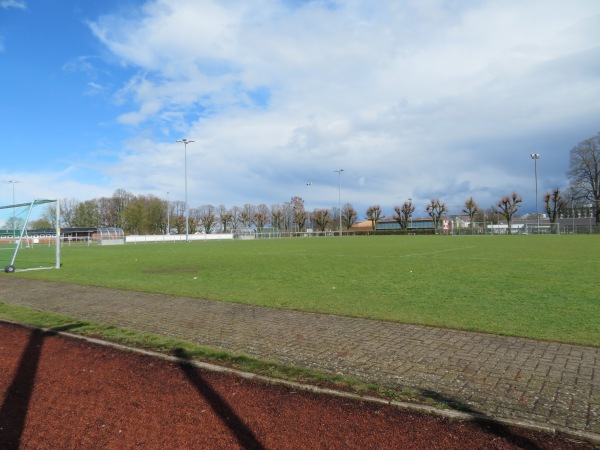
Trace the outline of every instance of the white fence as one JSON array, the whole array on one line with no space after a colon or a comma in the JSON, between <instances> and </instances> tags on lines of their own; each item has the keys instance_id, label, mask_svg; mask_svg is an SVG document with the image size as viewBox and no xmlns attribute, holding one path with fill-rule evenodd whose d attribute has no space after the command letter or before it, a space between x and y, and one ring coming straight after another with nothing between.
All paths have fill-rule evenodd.
<instances>
[{"instance_id":1,"label":"white fence","mask_svg":"<svg viewBox=\"0 0 600 450\"><path fill-rule=\"evenodd\" d=\"M228 233L229 234L189 234L187 240L185 235L178 234L172 235L128 235L124 238L126 243L151 243L174 242L199 241L229 240L233 240L233 235Z\"/></svg>"}]
</instances>

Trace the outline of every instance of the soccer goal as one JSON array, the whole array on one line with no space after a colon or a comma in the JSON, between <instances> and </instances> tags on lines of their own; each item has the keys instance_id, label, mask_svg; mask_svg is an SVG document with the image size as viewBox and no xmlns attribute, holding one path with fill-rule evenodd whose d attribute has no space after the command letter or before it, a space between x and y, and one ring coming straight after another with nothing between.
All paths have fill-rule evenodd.
<instances>
[{"instance_id":1,"label":"soccer goal","mask_svg":"<svg viewBox=\"0 0 600 450\"><path fill-rule=\"evenodd\" d=\"M254 229L250 228L237 228L232 231L233 237L235 239L242 240L246 240L255 239L256 237L256 232Z\"/></svg>"},{"instance_id":2,"label":"soccer goal","mask_svg":"<svg viewBox=\"0 0 600 450\"><path fill-rule=\"evenodd\" d=\"M60 209L58 199L38 199L28 203L0 206L0 263L4 268L5 272L10 273L18 271L60 268Z\"/></svg>"}]
</instances>

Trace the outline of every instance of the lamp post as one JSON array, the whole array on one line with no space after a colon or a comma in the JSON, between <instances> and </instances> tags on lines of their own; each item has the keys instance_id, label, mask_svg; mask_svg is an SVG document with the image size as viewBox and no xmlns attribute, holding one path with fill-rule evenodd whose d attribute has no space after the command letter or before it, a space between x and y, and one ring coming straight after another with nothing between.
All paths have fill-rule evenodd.
<instances>
[{"instance_id":1,"label":"lamp post","mask_svg":"<svg viewBox=\"0 0 600 450\"><path fill-rule=\"evenodd\" d=\"M195 142L196 141L185 139L178 140L176 142L184 144L184 168L185 190L185 209L186 231L186 241L189 241L189 213L188 200L187 177L187 144Z\"/></svg>"},{"instance_id":2,"label":"lamp post","mask_svg":"<svg viewBox=\"0 0 600 450\"><path fill-rule=\"evenodd\" d=\"M340 226L339 233L340 237L342 237L342 221L341 200L341 173L345 170L343 169L338 169L340 170L333 171L338 173L339 183L338 197L339 217L339 228Z\"/></svg>"},{"instance_id":3,"label":"lamp post","mask_svg":"<svg viewBox=\"0 0 600 450\"><path fill-rule=\"evenodd\" d=\"M531 157L534 161L535 184L536 209L537 225L537 232L539 235L540 229L540 223L538 205L538 192L537 171L537 161L540 157L540 154L536 153L531 153Z\"/></svg>"},{"instance_id":4,"label":"lamp post","mask_svg":"<svg viewBox=\"0 0 600 450\"><path fill-rule=\"evenodd\" d=\"M312 231L312 221L311 214L308 207L308 197L306 206L308 223ZM312 186L313 183L309 181L309 182L306 183L307 189L307 193L310 186Z\"/></svg>"},{"instance_id":5,"label":"lamp post","mask_svg":"<svg viewBox=\"0 0 600 450\"><path fill-rule=\"evenodd\" d=\"M411 230L413 226L412 219L412 213L410 213L410 226ZM412 209L412 198L407 199L409 200L409 212L411 207Z\"/></svg>"},{"instance_id":6,"label":"lamp post","mask_svg":"<svg viewBox=\"0 0 600 450\"><path fill-rule=\"evenodd\" d=\"M170 210L169 195L169 191L167 191L167 233L165 234L170 235Z\"/></svg>"},{"instance_id":7,"label":"lamp post","mask_svg":"<svg viewBox=\"0 0 600 450\"><path fill-rule=\"evenodd\" d=\"M16 183L20 183L20 181L14 180L10 180L7 182L12 183L12 193L13 213L12 224L13 230L15 227L16 220L15 213L16 215L15 208L15 185Z\"/></svg>"}]
</instances>

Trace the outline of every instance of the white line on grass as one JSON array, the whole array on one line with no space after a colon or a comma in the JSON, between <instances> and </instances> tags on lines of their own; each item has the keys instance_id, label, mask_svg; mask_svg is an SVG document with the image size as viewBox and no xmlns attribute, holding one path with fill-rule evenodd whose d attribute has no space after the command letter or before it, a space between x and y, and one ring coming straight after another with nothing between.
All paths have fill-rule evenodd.
<instances>
[{"instance_id":1,"label":"white line on grass","mask_svg":"<svg viewBox=\"0 0 600 450\"><path fill-rule=\"evenodd\" d=\"M404 258L420 256L442 253L469 249L476 248L475 246L468 246L466 247L454 248L450 249L440 250L428 252L408 254L406 255L360 255L361 258L371 257L374 258ZM306 256L326 256L349 257L356 257L356 255L340 254L331 255L317 254L312 253Z\"/></svg>"},{"instance_id":2,"label":"white line on grass","mask_svg":"<svg viewBox=\"0 0 600 450\"><path fill-rule=\"evenodd\" d=\"M463 250L475 248L475 246L469 246L465 247L455 248L443 250L419 253L404 255L397 256L397 257L402 258L410 257L427 255L434 254Z\"/></svg>"}]
</instances>

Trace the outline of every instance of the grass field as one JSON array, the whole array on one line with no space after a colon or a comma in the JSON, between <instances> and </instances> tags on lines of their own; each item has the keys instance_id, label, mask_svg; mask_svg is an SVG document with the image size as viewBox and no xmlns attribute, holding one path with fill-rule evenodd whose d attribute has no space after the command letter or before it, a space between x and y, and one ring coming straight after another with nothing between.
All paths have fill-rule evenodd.
<instances>
[{"instance_id":1,"label":"grass field","mask_svg":"<svg viewBox=\"0 0 600 450\"><path fill-rule=\"evenodd\" d=\"M429 325L600 346L600 295L598 287L598 274L600 266L600 239L595 235L547 236L386 236L250 241L212 241L199 243L151 244L99 247L63 247L62 252L63 269L1 275L42 279L277 307Z\"/></svg>"}]
</instances>

